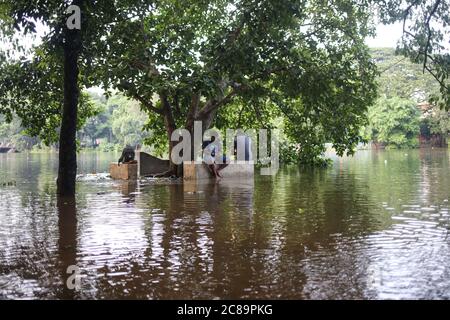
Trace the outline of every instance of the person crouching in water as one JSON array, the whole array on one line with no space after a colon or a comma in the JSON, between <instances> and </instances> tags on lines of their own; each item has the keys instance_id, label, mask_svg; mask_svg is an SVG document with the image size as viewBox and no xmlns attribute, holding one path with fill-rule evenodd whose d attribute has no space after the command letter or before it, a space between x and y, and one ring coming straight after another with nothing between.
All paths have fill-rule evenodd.
<instances>
[{"instance_id":1,"label":"person crouching in water","mask_svg":"<svg viewBox=\"0 0 450 320\"><path fill-rule=\"evenodd\" d=\"M223 170L223 169L228 166L228 161L227 157L223 154L222 163L216 165L216 157L218 157L221 152L217 145L214 144L215 138L213 135L210 140L204 142L202 147L203 151L203 160L207 165L210 171L215 178L223 178L219 171Z\"/></svg>"}]
</instances>

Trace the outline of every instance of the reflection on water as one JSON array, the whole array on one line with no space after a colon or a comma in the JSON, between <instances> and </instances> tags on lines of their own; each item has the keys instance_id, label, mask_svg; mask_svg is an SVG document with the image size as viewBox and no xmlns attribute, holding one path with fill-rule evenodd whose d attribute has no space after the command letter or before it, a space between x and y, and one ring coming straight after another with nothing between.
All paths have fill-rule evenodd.
<instances>
[{"instance_id":1,"label":"reflection on water","mask_svg":"<svg viewBox=\"0 0 450 320\"><path fill-rule=\"evenodd\" d=\"M135 183L119 182L87 175L78 182L78 199L56 199L55 192L56 155L0 154L0 182L17 181L15 186L0 187L0 298L59 298L64 299L109 298L169 299L180 298L302 298L306 299L375 298L450 298L449 187L450 183L449 154L447 150L422 150L403 152L359 152L354 158L336 159L333 167L325 170L304 171L291 167L283 168L276 177L257 177L253 180L225 180L198 185L150 181ZM116 154L91 154L80 156L80 173L89 174L106 171L110 161L116 160ZM69 290L66 285L72 275L66 271L73 264L81 269L81 290Z\"/></svg>"}]
</instances>

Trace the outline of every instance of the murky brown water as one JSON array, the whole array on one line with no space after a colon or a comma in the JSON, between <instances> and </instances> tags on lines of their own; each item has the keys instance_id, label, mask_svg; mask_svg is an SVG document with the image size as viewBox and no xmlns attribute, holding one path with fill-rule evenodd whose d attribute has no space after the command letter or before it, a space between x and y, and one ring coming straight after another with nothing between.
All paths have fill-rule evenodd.
<instances>
[{"instance_id":1,"label":"murky brown water","mask_svg":"<svg viewBox=\"0 0 450 320\"><path fill-rule=\"evenodd\" d=\"M182 298L300 298L308 299L379 298L450 298L450 219L449 210L450 184L449 151L418 151L360 152L353 158L337 160L332 168L324 170L302 171L295 168L283 168L276 177L256 177L254 181L226 181L198 186L149 182L138 184L119 183L104 179L96 181L87 176L80 181L77 202L57 201L55 194L56 157L51 155L0 155L0 183L15 180L16 186L0 187L0 298L137 298L141 299ZM79 159L82 173L105 172L109 163L116 155L82 154ZM77 265L82 272L81 291L71 291L64 285L70 276L66 271L69 265Z\"/></svg>"}]
</instances>

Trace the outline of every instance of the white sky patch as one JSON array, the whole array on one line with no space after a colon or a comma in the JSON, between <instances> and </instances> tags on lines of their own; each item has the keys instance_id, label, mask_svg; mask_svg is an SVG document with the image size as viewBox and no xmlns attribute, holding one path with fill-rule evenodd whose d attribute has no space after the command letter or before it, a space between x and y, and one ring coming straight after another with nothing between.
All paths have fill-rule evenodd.
<instances>
[{"instance_id":1,"label":"white sky patch","mask_svg":"<svg viewBox=\"0 0 450 320\"><path fill-rule=\"evenodd\" d=\"M396 24L388 25L378 24L376 30L376 36L373 38L366 38L366 44L370 47L374 48L383 47L395 48L398 42L401 38L403 33L402 23L394 23Z\"/></svg>"},{"instance_id":2,"label":"white sky patch","mask_svg":"<svg viewBox=\"0 0 450 320\"><path fill-rule=\"evenodd\" d=\"M23 35L23 34L18 32L10 39L2 39L5 41L0 41L0 50L6 52L7 50L11 50L9 58L15 59L19 58L21 54L12 50L13 48L12 42L17 39L20 45L23 46L26 51L29 51L34 46L38 46L42 43L42 39L49 31L48 27L41 23L37 22L36 25L36 33L34 34Z\"/></svg>"}]
</instances>

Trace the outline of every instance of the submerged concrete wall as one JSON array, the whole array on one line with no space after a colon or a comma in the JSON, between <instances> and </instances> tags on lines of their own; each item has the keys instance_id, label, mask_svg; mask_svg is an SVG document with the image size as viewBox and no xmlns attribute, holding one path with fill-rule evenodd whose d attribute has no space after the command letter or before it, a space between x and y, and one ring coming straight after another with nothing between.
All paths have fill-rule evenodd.
<instances>
[{"instance_id":1,"label":"submerged concrete wall","mask_svg":"<svg viewBox=\"0 0 450 320\"><path fill-rule=\"evenodd\" d=\"M169 170L170 165L169 160L163 160L153 156L144 152L137 152L137 159L139 167L139 176L149 176L158 174L163 173Z\"/></svg>"},{"instance_id":2,"label":"submerged concrete wall","mask_svg":"<svg viewBox=\"0 0 450 320\"><path fill-rule=\"evenodd\" d=\"M111 163L110 166L110 174L112 179L119 180L137 180L138 176L138 166L136 163L132 164L127 164L129 163L119 165L116 163Z\"/></svg>"},{"instance_id":3,"label":"submerged concrete wall","mask_svg":"<svg viewBox=\"0 0 450 320\"><path fill-rule=\"evenodd\" d=\"M220 173L224 178L248 178L253 178L254 174L254 163L250 161L251 162L234 162L230 163L227 167L220 171ZM202 163L201 164L197 164L193 162L184 162L183 167L184 180L202 180L214 178L206 164Z\"/></svg>"},{"instance_id":4,"label":"submerged concrete wall","mask_svg":"<svg viewBox=\"0 0 450 320\"><path fill-rule=\"evenodd\" d=\"M140 177L150 176L166 172L170 166L169 160L162 160L143 152L137 153L137 163L127 163L119 165L116 163L111 163L110 168L110 172L111 178L118 180L136 180ZM234 161L221 171L220 174L227 179L246 179L253 178L254 174L254 163L251 161ZM193 181L202 180L206 180L214 178L206 164L202 163L184 162L183 167L184 180L189 180Z\"/></svg>"}]
</instances>

